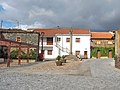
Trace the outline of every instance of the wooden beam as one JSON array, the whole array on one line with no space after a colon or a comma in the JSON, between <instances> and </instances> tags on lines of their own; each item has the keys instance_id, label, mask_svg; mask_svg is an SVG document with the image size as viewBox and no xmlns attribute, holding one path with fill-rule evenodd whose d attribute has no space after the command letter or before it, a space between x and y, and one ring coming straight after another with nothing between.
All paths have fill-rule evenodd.
<instances>
[{"instance_id":1,"label":"wooden beam","mask_svg":"<svg viewBox=\"0 0 120 90\"><path fill-rule=\"evenodd\" d=\"M21 63L20 57L21 55L21 45L19 45L18 52L18 65L22 64Z\"/></svg>"},{"instance_id":2,"label":"wooden beam","mask_svg":"<svg viewBox=\"0 0 120 90\"><path fill-rule=\"evenodd\" d=\"M11 43L9 43L8 50L8 58L7 63L7 67L10 67L10 55Z\"/></svg>"},{"instance_id":3,"label":"wooden beam","mask_svg":"<svg viewBox=\"0 0 120 90\"><path fill-rule=\"evenodd\" d=\"M27 63L29 63L29 47L27 47Z\"/></svg>"}]
</instances>

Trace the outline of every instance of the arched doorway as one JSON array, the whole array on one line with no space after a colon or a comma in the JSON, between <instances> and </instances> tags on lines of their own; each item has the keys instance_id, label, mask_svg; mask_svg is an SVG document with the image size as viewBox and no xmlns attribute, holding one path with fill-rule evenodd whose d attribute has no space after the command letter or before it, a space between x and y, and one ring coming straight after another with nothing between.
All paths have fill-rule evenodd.
<instances>
[{"instance_id":1,"label":"arched doorway","mask_svg":"<svg viewBox=\"0 0 120 90\"><path fill-rule=\"evenodd\" d=\"M101 57L100 50L97 50L97 58L99 59Z\"/></svg>"},{"instance_id":2,"label":"arched doorway","mask_svg":"<svg viewBox=\"0 0 120 90\"><path fill-rule=\"evenodd\" d=\"M109 50L108 53L108 58L112 58L112 50Z\"/></svg>"}]
</instances>

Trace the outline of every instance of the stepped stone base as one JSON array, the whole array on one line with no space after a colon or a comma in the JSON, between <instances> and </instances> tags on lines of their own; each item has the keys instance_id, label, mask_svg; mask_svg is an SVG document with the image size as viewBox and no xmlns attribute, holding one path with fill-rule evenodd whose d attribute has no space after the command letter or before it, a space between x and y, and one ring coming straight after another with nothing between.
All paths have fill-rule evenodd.
<instances>
[{"instance_id":1,"label":"stepped stone base","mask_svg":"<svg viewBox=\"0 0 120 90\"><path fill-rule=\"evenodd\" d=\"M65 59L70 60L77 60L75 61L79 60L81 59L79 59L74 55L69 55L65 57Z\"/></svg>"},{"instance_id":2,"label":"stepped stone base","mask_svg":"<svg viewBox=\"0 0 120 90\"><path fill-rule=\"evenodd\" d=\"M120 69L120 57L116 57L115 60L115 67L119 69Z\"/></svg>"}]
</instances>

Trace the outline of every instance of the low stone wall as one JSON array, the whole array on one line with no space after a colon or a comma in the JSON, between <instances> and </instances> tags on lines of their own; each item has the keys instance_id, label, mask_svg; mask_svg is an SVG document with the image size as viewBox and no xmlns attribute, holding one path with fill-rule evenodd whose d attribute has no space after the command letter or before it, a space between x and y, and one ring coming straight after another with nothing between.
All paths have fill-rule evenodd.
<instances>
[{"instance_id":1,"label":"low stone wall","mask_svg":"<svg viewBox=\"0 0 120 90\"><path fill-rule=\"evenodd\" d=\"M27 60L25 59L21 59L21 63L27 63ZM29 59L29 63L32 63L36 61L33 59ZM19 61L16 59L11 60L16 63Z\"/></svg>"}]
</instances>

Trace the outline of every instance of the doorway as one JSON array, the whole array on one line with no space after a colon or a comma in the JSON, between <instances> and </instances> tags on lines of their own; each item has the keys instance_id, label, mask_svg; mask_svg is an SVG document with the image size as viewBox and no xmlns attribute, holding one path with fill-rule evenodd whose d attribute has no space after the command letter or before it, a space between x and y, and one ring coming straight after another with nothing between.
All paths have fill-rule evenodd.
<instances>
[{"instance_id":1,"label":"doorway","mask_svg":"<svg viewBox=\"0 0 120 90\"><path fill-rule=\"evenodd\" d=\"M3 58L5 63L6 62L7 62L8 53L7 50L7 46L0 46L0 58Z\"/></svg>"},{"instance_id":2,"label":"doorway","mask_svg":"<svg viewBox=\"0 0 120 90\"><path fill-rule=\"evenodd\" d=\"M109 50L108 54L108 58L112 58L112 50Z\"/></svg>"},{"instance_id":3,"label":"doorway","mask_svg":"<svg viewBox=\"0 0 120 90\"><path fill-rule=\"evenodd\" d=\"M100 52L100 50L97 50L97 58L99 59L101 57Z\"/></svg>"},{"instance_id":4,"label":"doorway","mask_svg":"<svg viewBox=\"0 0 120 90\"><path fill-rule=\"evenodd\" d=\"M88 52L86 51L84 51L84 58L87 59L88 57Z\"/></svg>"}]
</instances>

